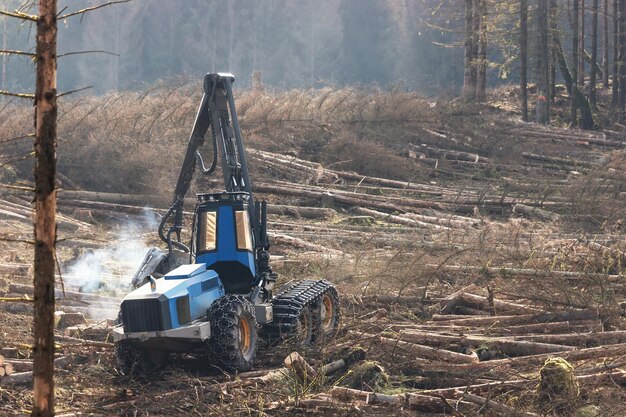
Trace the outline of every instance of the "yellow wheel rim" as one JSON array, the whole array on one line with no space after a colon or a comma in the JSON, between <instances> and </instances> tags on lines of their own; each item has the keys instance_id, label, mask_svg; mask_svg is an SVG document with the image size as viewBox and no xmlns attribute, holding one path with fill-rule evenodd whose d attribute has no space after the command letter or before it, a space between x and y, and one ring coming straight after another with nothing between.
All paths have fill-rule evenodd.
<instances>
[{"instance_id":1,"label":"yellow wheel rim","mask_svg":"<svg viewBox=\"0 0 626 417\"><path fill-rule=\"evenodd\" d=\"M250 350L251 344L251 334L250 325L247 319L243 318L240 318L239 322L240 344L240 348L241 352L244 356L248 354Z\"/></svg>"},{"instance_id":2,"label":"yellow wheel rim","mask_svg":"<svg viewBox=\"0 0 626 417\"><path fill-rule=\"evenodd\" d=\"M298 320L299 320L299 342L304 342L308 339L310 325L308 316L305 314L301 314Z\"/></svg>"},{"instance_id":3,"label":"yellow wheel rim","mask_svg":"<svg viewBox=\"0 0 626 417\"><path fill-rule=\"evenodd\" d=\"M321 311L321 315L322 323L324 330L328 330L332 328L332 324L334 313L333 308L334 310L334 305L333 301L329 295L325 294L322 300Z\"/></svg>"}]
</instances>

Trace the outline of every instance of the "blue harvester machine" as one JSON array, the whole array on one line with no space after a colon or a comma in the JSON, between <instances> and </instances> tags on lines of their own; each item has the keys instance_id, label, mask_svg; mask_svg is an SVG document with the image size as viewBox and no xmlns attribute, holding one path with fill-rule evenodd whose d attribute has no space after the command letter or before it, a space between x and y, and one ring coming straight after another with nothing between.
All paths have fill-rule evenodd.
<instances>
[{"instance_id":1,"label":"blue harvester machine","mask_svg":"<svg viewBox=\"0 0 626 417\"><path fill-rule=\"evenodd\" d=\"M173 204L163 217L158 230L159 237L167 244L167 252L154 248L150 250L133 279L134 290L122 300L119 322L113 333L119 370L126 375L139 367L144 368L159 364L170 353L208 353L213 365L227 369L241 371L250 369L253 365L259 332L273 340L286 336L293 337L300 345L313 343L336 333L340 320L339 300L335 289L329 282L309 280L287 284L276 294L272 294L277 275L270 267L269 242L267 234L267 207L265 201L257 202L253 197L244 148L235 108L232 87L235 78L230 74L217 73L205 75L202 100L195 121L175 190ZM223 176L224 192L197 195L189 244L182 243L183 205L196 169L206 176L215 171L220 159ZM207 168L200 152L210 127L212 138L212 163Z\"/></svg>"}]
</instances>

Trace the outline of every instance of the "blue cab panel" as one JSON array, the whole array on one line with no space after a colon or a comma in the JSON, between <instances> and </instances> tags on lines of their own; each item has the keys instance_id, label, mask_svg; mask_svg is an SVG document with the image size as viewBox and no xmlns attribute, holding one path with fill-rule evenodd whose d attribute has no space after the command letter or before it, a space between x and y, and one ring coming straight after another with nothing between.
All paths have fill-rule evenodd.
<instances>
[{"instance_id":1,"label":"blue cab panel","mask_svg":"<svg viewBox=\"0 0 626 417\"><path fill-rule=\"evenodd\" d=\"M256 278L255 247L254 236L251 226L254 220L251 216L248 205L249 195L243 192L204 194L198 195L199 204L197 210L198 226L195 248L196 262L206 264L208 268L214 270L218 273L227 293L235 293L244 294L250 292Z\"/></svg>"},{"instance_id":2,"label":"blue cab panel","mask_svg":"<svg viewBox=\"0 0 626 417\"><path fill-rule=\"evenodd\" d=\"M182 265L176 268L168 273L163 277L166 279L184 279L192 277L206 271L206 264L200 263L190 264Z\"/></svg>"},{"instance_id":3,"label":"blue cab panel","mask_svg":"<svg viewBox=\"0 0 626 417\"><path fill-rule=\"evenodd\" d=\"M206 269L206 264L195 264L191 265L183 265L175 269L162 278L155 280L154 286L149 282L127 295L122 302L122 310L124 326L130 331L151 331L166 330L180 327L188 324L192 321L205 317L208 309L213 302L225 295L225 290L218 275L215 271ZM142 317L141 314L147 314L151 312L149 317Z\"/></svg>"}]
</instances>

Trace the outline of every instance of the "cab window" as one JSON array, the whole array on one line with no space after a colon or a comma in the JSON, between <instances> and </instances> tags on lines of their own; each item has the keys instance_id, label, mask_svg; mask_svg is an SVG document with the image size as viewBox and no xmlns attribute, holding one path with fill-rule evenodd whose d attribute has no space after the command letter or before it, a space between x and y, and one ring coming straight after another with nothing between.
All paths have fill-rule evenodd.
<instances>
[{"instance_id":1,"label":"cab window","mask_svg":"<svg viewBox=\"0 0 626 417\"><path fill-rule=\"evenodd\" d=\"M252 251L252 245L251 232L249 222L249 216L247 210L236 210L235 213L236 226L237 242L237 250L245 250Z\"/></svg>"},{"instance_id":2,"label":"cab window","mask_svg":"<svg viewBox=\"0 0 626 417\"><path fill-rule=\"evenodd\" d=\"M213 211L202 212L200 216L198 239L198 250L199 252L216 250L216 240L217 236L216 232L217 216L217 212Z\"/></svg>"}]
</instances>

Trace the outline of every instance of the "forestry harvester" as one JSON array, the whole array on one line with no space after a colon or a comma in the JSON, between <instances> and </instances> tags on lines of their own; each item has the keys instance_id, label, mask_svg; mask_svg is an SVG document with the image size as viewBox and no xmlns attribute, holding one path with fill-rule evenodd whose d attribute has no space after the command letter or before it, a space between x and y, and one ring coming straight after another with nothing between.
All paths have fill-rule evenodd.
<instances>
[{"instance_id":1,"label":"forestry harvester","mask_svg":"<svg viewBox=\"0 0 626 417\"><path fill-rule=\"evenodd\" d=\"M259 334L272 341L289 335L300 344L314 343L336 333L340 319L339 302L336 289L326 281L308 280L287 284L273 295L277 275L270 267L269 242L267 234L267 204L254 200L232 89L234 78L231 74L218 73L205 75L202 97L174 193L173 204L163 217L158 229L159 236L167 245L167 251L151 248L133 279L134 290L123 299L118 323L113 333L119 370L123 373L131 373L135 367L157 365L171 353L207 353L213 365L230 370L242 371L252 368ZM190 242L182 242L184 201L197 167L204 176L213 173L220 160L225 190L216 193L198 194L193 217ZM212 163L207 168L200 152L209 128L212 136Z\"/></svg>"}]
</instances>

